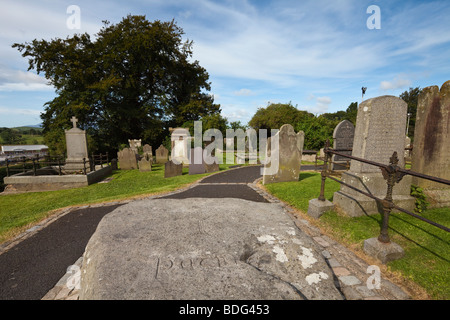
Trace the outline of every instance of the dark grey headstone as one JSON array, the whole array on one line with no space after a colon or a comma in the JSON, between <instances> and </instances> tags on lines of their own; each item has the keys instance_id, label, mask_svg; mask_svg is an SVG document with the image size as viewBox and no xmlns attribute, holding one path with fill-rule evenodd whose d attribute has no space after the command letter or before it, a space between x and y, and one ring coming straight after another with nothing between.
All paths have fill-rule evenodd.
<instances>
[{"instance_id":1,"label":"dark grey headstone","mask_svg":"<svg viewBox=\"0 0 450 320\"><path fill-rule=\"evenodd\" d=\"M355 130L353 123L347 120L344 120L337 125L333 133L333 137L334 141L333 144L333 148L338 150L341 149L352 149L353 145L354 136ZM350 161L350 159L338 155L334 155L332 159L333 163L332 170L342 170L346 168L347 161ZM352 151L338 151L341 153L348 155L352 155Z\"/></svg>"},{"instance_id":2,"label":"dark grey headstone","mask_svg":"<svg viewBox=\"0 0 450 320\"><path fill-rule=\"evenodd\" d=\"M176 164L172 161L169 161L165 163L165 170L164 177L167 178L182 175L182 172L183 166L180 162L180 164Z\"/></svg>"}]
</instances>

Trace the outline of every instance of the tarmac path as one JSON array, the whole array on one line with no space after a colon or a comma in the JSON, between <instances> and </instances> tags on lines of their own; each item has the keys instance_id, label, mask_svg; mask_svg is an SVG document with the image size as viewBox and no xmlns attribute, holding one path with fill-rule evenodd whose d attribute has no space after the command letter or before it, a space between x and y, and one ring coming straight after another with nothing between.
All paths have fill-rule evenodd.
<instances>
[{"instance_id":1,"label":"tarmac path","mask_svg":"<svg viewBox=\"0 0 450 320\"><path fill-rule=\"evenodd\" d=\"M128 200L110 204L102 204L70 209L66 213L62 213L45 224L29 229L27 234L9 244L0 246L0 300L65 300L78 299L78 291L64 288L68 274L67 267L79 263L88 243L103 217L125 204L133 201ZM381 278L381 290L368 290L365 283L368 278L368 264L341 245L320 232L317 228L312 227L306 220L295 218L295 224L310 236L317 243L334 275L336 286L348 300L375 299L398 300L411 299L404 290L385 279ZM256 191L252 183L261 176L259 166L248 166L218 173L204 178L198 183L182 191L177 191L165 196L154 198L165 199L212 198L235 198L253 201L258 203L279 202L279 200L270 195ZM303 166L302 171L314 168ZM287 212L292 210L286 207Z\"/></svg>"}]
</instances>

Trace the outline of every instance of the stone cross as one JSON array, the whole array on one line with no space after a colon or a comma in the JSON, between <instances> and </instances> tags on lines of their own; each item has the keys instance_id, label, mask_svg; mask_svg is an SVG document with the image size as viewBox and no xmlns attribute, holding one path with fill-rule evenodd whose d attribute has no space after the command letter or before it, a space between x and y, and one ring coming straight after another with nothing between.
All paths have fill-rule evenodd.
<instances>
[{"instance_id":1,"label":"stone cross","mask_svg":"<svg viewBox=\"0 0 450 320\"><path fill-rule=\"evenodd\" d=\"M71 119L71 121L73 124L73 128L77 128L76 124L78 121L78 120L74 115Z\"/></svg>"}]
</instances>

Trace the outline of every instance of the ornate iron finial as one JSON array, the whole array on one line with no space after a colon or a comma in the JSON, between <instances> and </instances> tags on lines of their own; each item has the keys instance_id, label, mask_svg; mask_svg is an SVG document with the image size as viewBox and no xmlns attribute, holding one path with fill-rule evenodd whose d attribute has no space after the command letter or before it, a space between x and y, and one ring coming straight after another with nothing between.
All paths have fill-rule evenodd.
<instances>
[{"instance_id":1,"label":"ornate iron finial","mask_svg":"<svg viewBox=\"0 0 450 320\"><path fill-rule=\"evenodd\" d=\"M390 160L390 165L397 166L399 161L397 152L395 151L391 157Z\"/></svg>"}]
</instances>

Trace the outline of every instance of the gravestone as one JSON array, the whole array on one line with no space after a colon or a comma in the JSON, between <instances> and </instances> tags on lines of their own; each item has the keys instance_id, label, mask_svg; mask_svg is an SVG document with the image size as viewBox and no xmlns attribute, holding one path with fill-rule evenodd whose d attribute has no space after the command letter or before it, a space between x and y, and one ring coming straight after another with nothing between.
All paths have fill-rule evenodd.
<instances>
[{"instance_id":1,"label":"gravestone","mask_svg":"<svg viewBox=\"0 0 450 320\"><path fill-rule=\"evenodd\" d=\"M86 162L86 167L89 168L89 160L87 143L86 132L78 128L77 128L76 124L79 120L75 117L71 117L71 121L74 127L69 130L65 130L67 153L66 163L64 169L69 172L82 170L84 169L83 158Z\"/></svg>"},{"instance_id":2,"label":"gravestone","mask_svg":"<svg viewBox=\"0 0 450 320\"><path fill-rule=\"evenodd\" d=\"M419 96L417 109L412 160L412 170L424 174L450 180L450 80L441 85L440 91L438 86L432 86L424 88ZM450 206L450 186L443 184L427 180L414 177L412 183L424 189L430 203L430 207L441 207Z\"/></svg>"},{"instance_id":3,"label":"gravestone","mask_svg":"<svg viewBox=\"0 0 450 320\"><path fill-rule=\"evenodd\" d=\"M411 137L410 139L407 135L405 138L405 151L404 153L405 161L411 161L411 150L408 149L411 147ZM406 150L407 149L409 150Z\"/></svg>"},{"instance_id":4,"label":"gravestone","mask_svg":"<svg viewBox=\"0 0 450 320\"><path fill-rule=\"evenodd\" d=\"M141 147L141 141L143 140L139 139L140 140L134 139L128 139L130 148L131 149L137 154L138 152L138 148Z\"/></svg>"},{"instance_id":5,"label":"gravestone","mask_svg":"<svg viewBox=\"0 0 450 320\"><path fill-rule=\"evenodd\" d=\"M156 163L161 164L163 164L167 162L168 160L169 151L162 145L155 151L156 157Z\"/></svg>"},{"instance_id":6,"label":"gravestone","mask_svg":"<svg viewBox=\"0 0 450 320\"><path fill-rule=\"evenodd\" d=\"M402 99L392 96L383 96L367 100L359 105L353 145L352 156L388 165L393 153L397 152L399 160L398 166L404 168L404 157L407 104ZM379 167L352 160L349 171L342 173L342 182L378 197L384 200L387 189L387 182L384 178ZM342 184L339 192L334 192L333 203L349 216L358 216L379 213L376 201ZM407 175L393 187L393 200L396 205L408 210L413 210L415 206L415 200L410 195L411 176Z\"/></svg>"},{"instance_id":7,"label":"gravestone","mask_svg":"<svg viewBox=\"0 0 450 320\"><path fill-rule=\"evenodd\" d=\"M152 158L151 153L144 153L143 157L140 159L138 163L139 169L142 172L147 172L152 170Z\"/></svg>"},{"instance_id":8,"label":"gravestone","mask_svg":"<svg viewBox=\"0 0 450 320\"><path fill-rule=\"evenodd\" d=\"M355 130L353 123L348 120L344 120L338 124L334 130L333 135L333 148L338 150L341 149L352 149L353 147L354 134ZM350 159L337 155L332 155L332 170L347 170L347 163ZM339 152L347 155L351 155L353 151L339 151Z\"/></svg>"},{"instance_id":9,"label":"gravestone","mask_svg":"<svg viewBox=\"0 0 450 320\"><path fill-rule=\"evenodd\" d=\"M270 163L265 164L263 176L263 184L267 184L281 182L298 181L300 172L302 155L304 142L304 132L302 131L296 133L290 124L286 124L281 127L279 132L275 136L268 139L266 153L266 159L270 159ZM271 140L278 139L278 145Z\"/></svg>"},{"instance_id":10,"label":"gravestone","mask_svg":"<svg viewBox=\"0 0 450 320\"><path fill-rule=\"evenodd\" d=\"M180 162L180 164L177 164L170 160L165 163L165 168L164 177L167 178L173 177L177 176L182 175L183 166Z\"/></svg>"},{"instance_id":11,"label":"gravestone","mask_svg":"<svg viewBox=\"0 0 450 320\"><path fill-rule=\"evenodd\" d=\"M129 170L136 169L138 168L136 154L131 148L124 148L124 149L118 152L117 154L119 165L121 170Z\"/></svg>"},{"instance_id":12,"label":"gravestone","mask_svg":"<svg viewBox=\"0 0 450 320\"><path fill-rule=\"evenodd\" d=\"M152 156L152 146L151 146L147 144L146 143L143 147L143 153L145 154L149 154L151 158Z\"/></svg>"},{"instance_id":13,"label":"gravestone","mask_svg":"<svg viewBox=\"0 0 450 320\"><path fill-rule=\"evenodd\" d=\"M206 173L205 162L203 158L203 150L201 147L197 147L192 149L191 150L190 162L189 167L189 175L200 174Z\"/></svg>"},{"instance_id":14,"label":"gravestone","mask_svg":"<svg viewBox=\"0 0 450 320\"><path fill-rule=\"evenodd\" d=\"M170 160L177 162L175 163L189 164L189 152L191 140L189 130L186 128L168 128L171 133L172 151Z\"/></svg>"}]
</instances>

